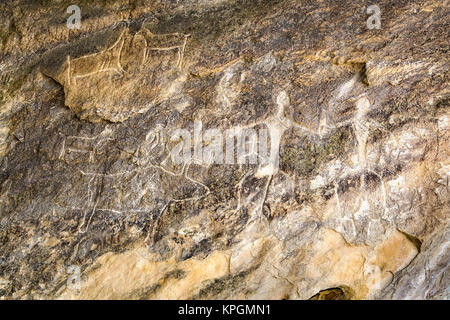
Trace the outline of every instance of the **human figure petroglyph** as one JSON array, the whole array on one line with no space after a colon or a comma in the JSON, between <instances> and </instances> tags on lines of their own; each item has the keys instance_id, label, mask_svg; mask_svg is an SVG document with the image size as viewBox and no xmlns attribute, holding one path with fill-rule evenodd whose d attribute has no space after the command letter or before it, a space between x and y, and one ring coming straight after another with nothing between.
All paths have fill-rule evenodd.
<instances>
[{"instance_id":1,"label":"human figure petroglyph","mask_svg":"<svg viewBox=\"0 0 450 320\"><path fill-rule=\"evenodd\" d=\"M188 129L177 129L172 132L170 140L175 141L181 140L172 150L171 154L174 164L180 164L194 159L203 163L207 160L211 158L211 152L214 152L214 163L219 164L257 164L259 157L261 167L258 176L267 176L278 171L280 142L285 131L291 128L299 129L310 135L318 135L317 132L301 125L295 122L289 117L285 115L285 110L290 104L289 97L283 89L278 95L276 99L277 108L275 113L264 120L260 120L244 125L236 125L226 129L208 129L202 135L202 121L194 121L193 136ZM255 127L260 127L257 134ZM203 144L207 145L202 152ZM268 148L268 143L270 137L270 148ZM193 147L194 154L190 153ZM235 139L238 141L235 146Z\"/></svg>"},{"instance_id":2,"label":"human figure petroglyph","mask_svg":"<svg viewBox=\"0 0 450 320\"><path fill-rule=\"evenodd\" d=\"M375 121L369 118L368 114L371 109L370 102L365 94L357 96L355 100L356 110L352 117L343 121L330 121L331 117L329 113L334 111L342 101L347 100L353 87L357 85L360 75L356 75L338 88L336 96L330 100L329 104L331 109L324 110L317 130L311 129L297 122L284 113L290 106L289 95L283 90L279 92L276 98L276 103L278 107L277 113L263 121L259 121L250 125L265 124L269 130L271 142L271 154L270 161L264 165L261 165L256 171L255 177L267 179L263 192L259 208L262 216L262 211L273 177L279 172L278 163L278 158L281 139L286 130L292 128L300 130L306 134L321 139L326 138L329 134L335 130L345 126L350 126L355 135L357 143L357 153L355 165L349 168L351 172L360 174L361 188L366 189L368 175L374 175L380 180L384 210L380 218L383 218L388 210L387 201L387 197L384 180L382 174L378 172L374 166L368 158L367 144L370 137L370 130L374 129L387 132L382 126ZM345 213L340 199L338 182L343 176L339 173L333 179L335 196L339 213L342 215L342 223L350 228L350 231L355 237L357 232L354 220L354 216L349 217ZM362 200L360 210L362 215L367 215L367 211L372 209L366 194ZM369 234L373 231L375 226L380 223L378 219L371 219L367 228ZM242 205L240 191L243 181L240 181L238 188L238 205L236 209L239 210ZM245 180L247 175L242 178Z\"/></svg>"},{"instance_id":3,"label":"human figure petroglyph","mask_svg":"<svg viewBox=\"0 0 450 320\"><path fill-rule=\"evenodd\" d=\"M268 129L268 134L270 138L270 151L259 148L259 153L256 155L262 160L254 175L257 178L262 178L266 179L262 197L258 206L258 214L260 222L262 221L264 205L274 176L280 171L279 166L279 157L281 140L285 131L291 128L298 129L309 135L317 136L319 133L297 123L285 115L285 111L290 105L290 100L286 90L281 90L276 97L277 108L275 114L264 120L260 121L244 126L238 126L239 129L251 128L260 125L265 125ZM238 204L235 210L236 211L240 210L242 206L241 191L243 181L250 175L246 173L238 184ZM261 148L261 140L259 146Z\"/></svg>"},{"instance_id":4,"label":"human figure petroglyph","mask_svg":"<svg viewBox=\"0 0 450 320\"><path fill-rule=\"evenodd\" d=\"M256 155L264 160L254 172L255 177L265 179L262 195L258 202L258 209L262 219L262 213L273 178L279 171L279 156L281 140L286 130L291 129L301 130L307 135L323 138L327 133L319 129L315 130L298 123L286 113L290 106L290 99L286 90L280 90L275 97L276 108L272 115L263 120L256 121L246 125L237 125L231 130L242 131L259 126L266 126L270 137L270 153L257 153ZM358 142L358 168L364 171L373 170L367 166L367 141L369 137L369 129L373 124L365 117L370 109L367 98L362 97L357 103L356 113L351 119L334 124L323 123L331 130L350 124L354 131ZM162 166L162 161L156 160L160 165L152 164L153 159L149 159L150 153L155 151L157 146L163 143L163 128L156 127L147 133L146 140L140 154L135 158L140 158L139 167L131 171L154 167L159 169L168 174L180 176L180 173L174 172ZM166 47L157 45L153 46L148 46L152 38L161 38L156 40L163 40L160 36L156 36L147 30L138 32L135 36L142 37L146 34L145 49L159 51L163 48L170 50L177 50L185 47L173 46L177 40L183 39L185 44L186 36L178 34L170 34L166 43ZM211 156L207 160L204 153L200 153L200 157L186 159L185 166L196 161L202 164L211 165ZM344 85L339 92L338 99L346 95L356 81L352 79L351 83ZM109 173L101 175L109 178L129 173L130 171ZM149 56L146 52L142 57L142 63L146 63ZM252 148L244 157L249 157L256 149ZM241 205L240 193L238 190L238 210ZM339 189L336 183L335 191L338 198ZM204 143L202 139L198 141L194 139L194 143ZM164 153L166 151L165 147L158 150ZM339 211L344 210L339 203ZM83 175L90 175L95 173L83 173ZM198 181L192 180L195 185ZM194 200L200 200L196 196ZM238 164L240 164L238 154ZM361 179L365 179L363 174ZM190 180L187 175L186 179Z\"/></svg>"},{"instance_id":5,"label":"human figure petroglyph","mask_svg":"<svg viewBox=\"0 0 450 320\"><path fill-rule=\"evenodd\" d=\"M352 158L353 165L346 165L339 161L335 163L328 163L327 173L319 175L311 182L311 186L314 190L318 186L333 185L337 211L341 221L341 227L347 230L354 237L358 236L355 221L362 217L371 217L370 211L374 209L366 191L357 201L359 208L354 213L346 207L347 203L341 199L339 182L354 175L359 175L360 188L364 190L368 188L367 183L371 176L379 178L382 199L381 200L384 208L380 218L384 218L388 211L387 196L383 174L377 170L376 165L369 156L368 144L371 130L379 130L388 135L393 135L368 116L372 108L366 93L366 88L363 81L364 74L359 72L334 90L331 97L321 108L317 135L320 139L325 138L335 131L340 128L347 127L352 131L356 140L356 155ZM377 217L368 221L367 232L369 235L381 223ZM352 114L344 114L339 112L346 109L351 110ZM355 109L349 107L348 102L354 103ZM336 116L345 118L342 120L336 119Z\"/></svg>"},{"instance_id":6,"label":"human figure petroglyph","mask_svg":"<svg viewBox=\"0 0 450 320\"><path fill-rule=\"evenodd\" d=\"M384 218L388 211L387 200L387 195L383 178L381 174L377 173L368 159L367 145L370 134L370 129L372 128L383 130L383 128L376 122L368 118L367 115L371 108L370 100L363 94L355 101L356 109L355 115L350 119L336 124L332 129L350 125L355 135L357 144L357 153L354 166L350 168L350 171L360 174L360 185L363 190L367 189L366 183L368 174L374 174L380 181L382 193L384 210L380 218ZM370 217L369 212L371 210L370 201L366 193L363 193L362 199L360 199L360 207L356 213L352 213L350 217L345 213L345 209L342 207L339 193L338 180L344 177L340 173L333 178L334 188L334 192L336 200L338 212L342 217L343 224L349 224L353 238L357 236L355 221L359 216L363 217L368 216ZM372 231L379 223L378 219L370 218L367 228L367 233L370 237Z\"/></svg>"}]
</instances>

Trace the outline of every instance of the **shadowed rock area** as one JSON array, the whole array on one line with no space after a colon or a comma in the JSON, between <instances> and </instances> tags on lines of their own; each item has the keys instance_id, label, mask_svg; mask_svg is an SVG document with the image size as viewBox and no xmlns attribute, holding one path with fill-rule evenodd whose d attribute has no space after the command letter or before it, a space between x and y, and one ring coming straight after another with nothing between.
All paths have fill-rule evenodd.
<instances>
[{"instance_id":1,"label":"shadowed rock area","mask_svg":"<svg viewBox=\"0 0 450 320\"><path fill-rule=\"evenodd\" d=\"M5 0L0 5L0 299L300 299L323 300L380 299L449 299L450 215L449 1L379 1L381 28L368 29L367 1L241 0L152 0L77 1L81 11L81 29L67 28L70 1ZM203 133L220 132L224 151L228 134L249 130L268 133L269 163L261 157L262 136L254 150L239 159L239 150L231 152L232 160L218 161L209 150L216 144ZM191 153L182 163L173 158L174 150ZM180 136L180 128L189 133L190 145ZM244 139L244 148L252 144Z\"/></svg>"}]
</instances>

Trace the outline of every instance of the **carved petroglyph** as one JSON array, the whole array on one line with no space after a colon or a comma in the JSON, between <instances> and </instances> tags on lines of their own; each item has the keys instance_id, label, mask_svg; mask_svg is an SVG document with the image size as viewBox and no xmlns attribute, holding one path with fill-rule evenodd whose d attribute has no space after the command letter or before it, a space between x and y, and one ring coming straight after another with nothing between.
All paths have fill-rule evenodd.
<instances>
[{"instance_id":1,"label":"carved petroglyph","mask_svg":"<svg viewBox=\"0 0 450 320\"><path fill-rule=\"evenodd\" d=\"M113 43L103 50L75 57L67 50L62 53L55 51L51 60L61 61L62 66L53 66L50 61L43 69L45 73L63 85L65 93L65 104L81 119L99 123L103 120L114 122L122 122L131 117L147 111L158 103L178 96L186 79L186 73L183 69L187 42L190 35L179 33L155 34L143 27L134 34L128 27L118 31L114 31L116 35ZM84 40L94 42L93 38ZM57 57L63 53L65 58ZM75 53L81 49L75 48Z\"/></svg>"},{"instance_id":2,"label":"carved petroglyph","mask_svg":"<svg viewBox=\"0 0 450 320\"><path fill-rule=\"evenodd\" d=\"M387 194L382 174L378 173L374 167L372 162L368 159L368 152L367 147L371 129L383 129L379 124L367 117L368 112L371 110L371 105L367 96L363 95L356 100L356 111L354 115L351 119L338 123L333 126L327 125L325 129L329 130L345 126L350 125L355 135L357 144L357 153L354 159L354 166L348 168L341 173L339 170L333 174L332 181L334 185L334 191L337 209L342 222L342 228L347 229L348 234L351 234L351 239L357 236L355 221L368 216L373 217L370 211L375 209L371 205L371 201L368 197L368 192L361 192L361 199L358 199L359 207L356 212L347 208L343 208L339 193L339 181L346 178L350 173L359 175L360 183L360 188L367 191L367 176L371 174L379 179L382 194L383 212L378 219L371 218L367 225L367 235L369 238L373 231L379 229L381 225L379 220L385 217L388 211L387 200ZM346 95L354 83L353 79L340 88L340 96Z\"/></svg>"},{"instance_id":3,"label":"carved petroglyph","mask_svg":"<svg viewBox=\"0 0 450 320\"><path fill-rule=\"evenodd\" d=\"M358 157L357 168L363 171L360 178L363 190L367 190L366 184L367 174L372 173L379 179L383 195L383 202L384 208L383 217L388 211L386 200L387 196L382 176L373 168L367 158L367 143L369 136L369 132L371 128L380 128L381 126L375 122L367 119L367 114L370 110L370 101L364 96L357 101L356 106L357 109L356 116L353 120L352 124L358 143ZM367 193L363 193L364 199L362 204L368 204ZM373 223L377 223L377 221L370 221L369 227L373 225ZM371 228L368 228L368 233L370 233Z\"/></svg>"},{"instance_id":4,"label":"carved petroglyph","mask_svg":"<svg viewBox=\"0 0 450 320\"><path fill-rule=\"evenodd\" d=\"M169 51L176 50L178 57L176 65L179 69L182 65L187 40L190 36L190 34L173 33L165 34L155 34L150 31L144 27L135 35L137 36L142 35L145 40L145 48L143 54L143 65L150 59L150 55L151 51Z\"/></svg>"},{"instance_id":5,"label":"carved petroglyph","mask_svg":"<svg viewBox=\"0 0 450 320\"><path fill-rule=\"evenodd\" d=\"M147 171L151 168L160 170L162 174L166 174L174 177L186 179L190 183L202 189L201 194L183 198L174 198L168 196L165 200L165 204L156 216L150 215L149 217L152 222L151 226L148 230L145 242L149 245L153 244L159 230L159 224L166 210L170 204L191 201L199 201L206 197L211 192L208 186L188 175L189 165L184 166L180 172L173 172L159 165L148 165L143 168L137 168L133 170L115 173L106 174L96 173L89 173L80 171L81 175L89 177L88 183L86 189L86 205L82 208L75 208L73 207L65 209L77 209L84 212L82 220L78 228L78 233L83 234L87 232L91 224L96 212L106 211L121 215L126 219L126 213L140 213L148 215L156 208L152 207L117 208L105 207L98 208L101 196L101 192L97 192L92 189L99 184L95 179L101 179L101 185L114 184L115 179L121 176L132 176L133 172L138 173ZM150 182L149 188L141 190L141 199L152 186ZM146 178L151 180L154 176Z\"/></svg>"},{"instance_id":6,"label":"carved petroglyph","mask_svg":"<svg viewBox=\"0 0 450 320\"><path fill-rule=\"evenodd\" d=\"M249 157L256 152L256 157L265 160L260 162L258 167L244 174L237 185L237 203L235 212L241 209L244 205L242 191L243 183L250 175L259 179L265 179L263 190L253 197L257 196L257 204L254 209L261 222L263 218L265 205L274 178L279 172L279 157L281 140L286 130L293 128L307 135L314 136L320 139L324 138L333 130L349 124L353 129L358 145L357 165L351 170L361 171L361 185L365 188L365 174L370 172L380 178L385 193L382 177L371 168L367 156L367 144L370 128L379 128L377 124L367 118L367 114L370 110L370 103L365 96L360 96L356 103L356 112L351 119L336 123L328 121L328 113L333 110L325 110L318 130L311 129L295 121L285 113L291 108L290 98L285 90L280 90L275 97L275 103L277 107L274 113L268 118L245 125L240 125L230 128L239 131L265 125L269 134L270 140L270 153L257 153L253 147L244 157ZM87 229L96 211L103 210L108 210L112 212L125 212L131 210L135 212L150 212L150 208L138 206L130 209L107 207L99 209L90 189L95 177L110 179L121 176L141 172L152 168L173 177L182 177L203 190L202 194L184 198L167 197L165 202L160 207L152 226L148 231L146 240L149 244L155 242L159 226L160 216L164 215L170 204L183 201L197 201L202 199L210 193L209 188L201 182L188 175L189 167L195 163L207 168L212 164L211 159L192 159L184 164L180 172L176 172L162 164L169 159L168 154L165 160L157 160L158 164L154 164L152 158L154 154L164 154L167 150L167 143L163 127L157 126L147 133L145 141L133 156L138 167L122 172L98 173L89 173L81 171L82 176L92 176L88 184L88 206L82 226ZM145 43L145 49L138 60L143 67L150 62L153 52L177 50L178 54L177 66L181 65L186 41L188 36L180 34L156 35L144 29L136 33L133 42ZM338 180L342 177L337 177L334 181L334 189L338 210L342 215L342 224L347 226L348 231L356 236L355 215L348 216L340 198ZM227 111L231 108L230 94L235 98L238 94L225 88L233 75L231 69L227 68L218 85L223 91L222 103L226 104ZM337 95L329 104L333 108L343 99L347 97L357 80L356 76L339 88ZM371 207L369 203L362 201L360 214L364 214L364 210ZM65 141L60 155L72 151ZM373 228L369 222L369 231Z\"/></svg>"},{"instance_id":7,"label":"carved petroglyph","mask_svg":"<svg viewBox=\"0 0 450 320\"><path fill-rule=\"evenodd\" d=\"M263 160L254 173L254 177L266 180L262 196L258 208L260 223L263 217L263 210L271 184L275 175L280 172L279 164L280 148L281 140L285 131L291 128L299 129L301 131L309 135L319 135L319 133L303 126L297 123L285 115L285 111L290 105L290 100L286 91L281 90L276 97L277 110L274 115L264 120L255 122L249 125L236 127L241 130L254 127L258 125L265 125L268 129L268 137L270 137L270 151L259 149L258 157ZM235 212L242 208L242 204L241 193L243 181L249 176L250 172L249 172L243 176L237 186L238 203ZM290 178L290 176L283 172L285 174Z\"/></svg>"},{"instance_id":8,"label":"carved petroglyph","mask_svg":"<svg viewBox=\"0 0 450 320\"><path fill-rule=\"evenodd\" d=\"M91 76L103 72L110 72L121 75L126 72L122 66L121 61L125 42L130 36L128 29L124 29L121 33L115 43L108 48L100 52L86 55L73 59L69 56L67 56L66 64L67 76L66 80L68 85L77 85L77 80ZM178 56L175 66L179 69L182 64L186 45L189 34L172 33L168 34L154 34L144 27L132 37L132 46L136 44L136 39L141 36L144 41L144 46L142 52L138 53L141 58L137 57L141 62L142 67L146 64L150 58L151 51L176 51Z\"/></svg>"},{"instance_id":9,"label":"carved petroglyph","mask_svg":"<svg viewBox=\"0 0 450 320\"><path fill-rule=\"evenodd\" d=\"M355 139L355 153L347 161L335 160L329 162L323 167L323 171L311 181L311 189L331 187L334 194L335 211L330 214L338 231L344 233L349 240L357 239L358 233L364 230L368 239L374 239L383 231L389 211L388 200L384 174L380 169L382 159L376 148L370 145L371 131L381 132L393 141L398 140L381 125L370 118L369 114L373 109L366 92L367 90L363 83L364 75L359 71L351 78L344 82L332 92L332 96L321 107L317 136L321 139L325 138L340 128L351 130ZM347 184L352 185L356 184L361 190L357 199L347 199L345 192ZM369 188L376 188L379 192L370 195ZM353 178L358 176L358 182L352 182Z\"/></svg>"},{"instance_id":10,"label":"carved petroglyph","mask_svg":"<svg viewBox=\"0 0 450 320\"><path fill-rule=\"evenodd\" d=\"M210 188L197 179L191 176L189 170L192 163L184 164L180 171L177 172L165 167L161 164L153 164L148 158L150 153L160 144L165 144L165 141L161 126L157 126L149 131L146 137L146 142L148 142L148 148L134 155L137 159L138 166L128 170L113 172L88 172L79 170L82 179L87 178L86 193L84 204L80 207L68 207L64 209L80 210L84 213L80 224L78 228L78 233L83 234L87 232L97 212L106 211L121 215L131 212L136 213L148 214L156 209L154 206L147 207L139 204L144 197L149 197L154 200L153 190L156 190L155 183L161 179L161 175L181 179L182 184L194 186L196 191L191 196L183 197L179 197L171 196L163 190L157 190L165 199L163 207L153 222L152 227L148 231L146 241L150 243L155 239L159 225L160 217L171 203L176 203L188 201L198 201L207 196L210 192ZM134 200L131 207L97 206L103 200L101 195L105 188L113 188L114 184L122 179L132 179L141 176L148 182L140 191ZM99 152L98 147L101 143L112 140L110 130L106 129L97 135L91 137L87 136L68 136L64 138L60 155L60 159L66 161L65 156L71 152L78 152L95 154ZM75 149L71 150L70 146L77 143L85 147L85 149ZM151 169L155 171L151 174ZM149 218L154 219L153 215Z\"/></svg>"},{"instance_id":11,"label":"carved petroglyph","mask_svg":"<svg viewBox=\"0 0 450 320\"><path fill-rule=\"evenodd\" d=\"M109 141L113 141L113 138L111 137L112 131L111 129L107 128L97 135L92 137L86 136L64 136L63 140L61 144L61 149L59 154L58 159L66 161L71 161L67 157L68 154L73 153L85 153L89 154L89 161L90 163L94 162L94 156L101 153L100 151L103 145Z\"/></svg>"},{"instance_id":12,"label":"carved petroglyph","mask_svg":"<svg viewBox=\"0 0 450 320\"><path fill-rule=\"evenodd\" d=\"M67 82L69 86L73 83L75 86L77 83L77 79L83 78L103 72L112 72L121 75L124 71L120 63L122 51L125 39L126 30L124 30L114 44L110 47L98 53L89 54L75 59L71 59L70 56L67 56Z\"/></svg>"}]
</instances>

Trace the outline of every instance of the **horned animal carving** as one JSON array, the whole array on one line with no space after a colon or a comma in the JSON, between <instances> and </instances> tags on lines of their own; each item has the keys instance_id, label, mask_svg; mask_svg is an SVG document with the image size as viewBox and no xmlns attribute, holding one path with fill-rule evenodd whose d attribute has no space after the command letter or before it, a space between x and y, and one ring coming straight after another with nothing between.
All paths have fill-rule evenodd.
<instances>
[{"instance_id":1,"label":"horned animal carving","mask_svg":"<svg viewBox=\"0 0 450 320\"><path fill-rule=\"evenodd\" d=\"M67 82L69 86L71 83L76 84L76 80L82 78L87 77L102 72L114 72L120 74L124 71L121 66L120 60L121 58L121 54L125 38L124 38L126 30L124 30L114 44L110 47L98 53L89 54L75 59L71 59L70 56L67 56Z\"/></svg>"},{"instance_id":2,"label":"horned animal carving","mask_svg":"<svg viewBox=\"0 0 450 320\"><path fill-rule=\"evenodd\" d=\"M180 68L182 63L187 39L190 35L178 33L160 34L154 34L146 28L142 28L133 36L130 35L128 29L123 30L117 40L108 48L100 52L87 55L73 59L68 55L66 61L67 83L69 86L72 84L76 85L78 79L85 78L99 73L110 72L121 75L126 72L122 66L122 60L127 59L136 61L140 61L143 67L151 58L151 52L158 53L173 51L177 53L177 60L174 67ZM130 48L136 45L141 39L142 46L137 50L128 50L133 56L123 57L124 45L127 41L130 42Z\"/></svg>"},{"instance_id":3,"label":"horned animal carving","mask_svg":"<svg viewBox=\"0 0 450 320\"><path fill-rule=\"evenodd\" d=\"M82 119L86 119L93 122L105 120L115 122L120 122L148 110L158 103L172 96L180 88L185 80L183 66L186 45L189 35L181 33L156 34L144 27L133 33L129 27L114 31L115 37L111 45L100 51L94 52L81 56L74 57L70 51L64 51L64 56L49 59L50 63L44 72L64 86L66 105ZM51 65L51 61L62 61L62 66Z\"/></svg>"}]
</instances>

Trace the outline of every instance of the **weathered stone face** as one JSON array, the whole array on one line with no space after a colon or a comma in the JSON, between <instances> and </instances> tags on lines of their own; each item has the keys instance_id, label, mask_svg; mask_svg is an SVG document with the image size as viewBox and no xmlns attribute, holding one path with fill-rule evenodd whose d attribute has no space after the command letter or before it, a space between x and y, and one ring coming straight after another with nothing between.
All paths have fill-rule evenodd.
<instances>
[{"instance_id":1,"label":"weathered stone face","mask_svg":"<svg viewBox=\"0 0 450 320\"><path fill-rule=\"evenodd\" d=\"M102 299L407 299L448 299L449 162L448 53L448 6L440 1L380 1L381 29L368 29L366 7L358 1L186 1L181 4L169 1L81 1L82 19L79 31L66 28L68 1L39 5L17 0L0 4L0 77L0 297L7 299L43 298ZM239 142L239 132L255 133L260 148L263 133L268 133L266 158L259 148L250 149L252 135L241 141L248 156L254 151L256 162L242 164L232 148L228 161L226 148ZM191 152L181 163L174 160L174 150ZM224 161L220 162L205 150L224 150Z\"/></svg>"},{"instance_id":2,"label":"weathered stone face","mask_svg":"<svg viewBox=\"0 0 450 320\"><path fill-rule=\"evenodd\" d=\"M65 97L65 103L79 118L95 122L103 120L114 122L121 122L140 113L144 113L159 103L179 92L186 77L182 69L183 57L188 35L176 33L170 34L154 34L144 27L132 35L127 27L119 27L111 33L116 39L102 50L76 57L70 55L74 47L84 45L80 43L59 52L49 54L47 58L49 63L42 69L44 73L59 82L64 87ZM62 67L49 62L63 61ZM65 55L65 59L61 59L61 55Z\"/></svg>"}]
</instances>

